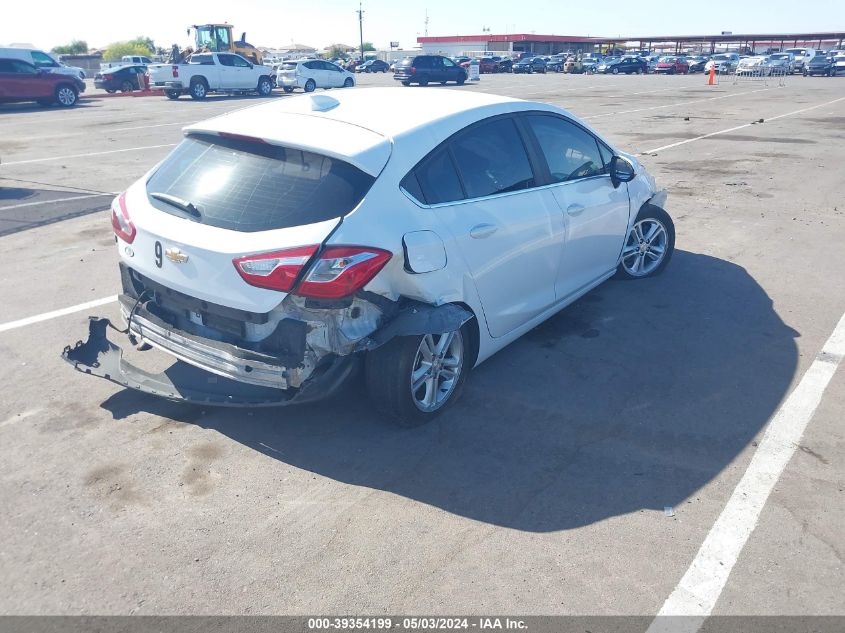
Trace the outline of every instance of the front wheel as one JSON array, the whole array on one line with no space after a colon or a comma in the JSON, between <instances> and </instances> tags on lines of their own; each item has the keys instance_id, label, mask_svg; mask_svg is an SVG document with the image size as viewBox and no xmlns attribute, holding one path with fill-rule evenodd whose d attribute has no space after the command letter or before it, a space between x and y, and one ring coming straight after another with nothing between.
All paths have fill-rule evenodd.
<instances>
[{"instance_id":1,"label":"front wheel","mask_svg":"<svg viewBox=\"0 0 845 633\"><path fill-rule=\"evenodd\" d=\"M257 93L261 96L268 96L272 94L273 85L271 79L267 77L260 78L256 89Z\"/></svg>"},{"instance_id":2,"label":"front wheel","mask_svg":"<svg viewBox=\"0 0 845 633\"><path fill-rule=\"evenodd\" d=\"M67 85L61 85L56 88L55 95L55 99L58 104L63 107L72 107L78 102L78 93L74 87Z\"/></svg>"},{"instance_id":3,"label":"front wheel","mask_svg":"<svg viewBox=\"0 0 845 633\"><path fill-rule=\"evenodd\" d=\"M405 427L419 426L431 420L456 400L470 367L468 343L470 339L468 330L465 326L458 330L442 334L430 334L419 336L398 337L367 354L365 366L367 389L376 406L391 417L399 425Z\"/></svg>"},{"instance_id":4,"label":"front wheel","mask_svg":"<svg viewBox=\"0 0 845 633\"><path fill-rule=\"evenodd\" d=\"M351 77L347 77L344 82L343 87L346 88L353 87L354 83L353 79Z\"/></svg>"},{"instance_id":5,"label":"front wheel","mask_svg":"<svg viewBox=\"0 0 845 633\"><path fill-rule=\"evenodd\" d=\"M304 87L304 91L307 93L313 92L316 88L316 82L312 79L308 79Z\"/></svg>"},{"instance_id":6,"label":"front wheel","mask_svg":"<svg viewBox=\"0 0 845 633\"><path fill-rule=\"evenodd\" d=\"M617 269L616 277L623 279L641 279L659 274L668 263L674 251L675 239L675 231L673 221L666 211L654 205L646 204L640 211L627 235L623 248L621 259Z\"/></svg>"}]
</instances>

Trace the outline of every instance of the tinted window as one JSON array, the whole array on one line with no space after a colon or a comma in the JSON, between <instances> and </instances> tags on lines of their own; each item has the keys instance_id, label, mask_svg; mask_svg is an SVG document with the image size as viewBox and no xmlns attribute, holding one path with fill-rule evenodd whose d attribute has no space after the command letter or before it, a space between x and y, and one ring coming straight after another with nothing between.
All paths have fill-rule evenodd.
<instances>
[{"instance_id":1,"label":"tinted window","mask_svg":"<svg viewBox=\"0 0 845 633\"><path fill-rule=\"evenodd\" d=\"M513 120L508 117L488 122L474 127L457 137L452 143L452 150L468 197L473 198L529 188L535 185L534 176L521 138Z\"/></svg>"},{"instance_id":2,"label":"tinted window","mask_svg":"<svg viewBox=\"0 0 845 633\"><path fill-rule=\"evenodd\" d=\"M527 117L530 125L539 143L554 182L561 182L598 175L604 173L604 165L596 139L581 128L567 121L553 116L533 115Z\"/></svg>"},{"instance_id":3,"label":"tinted window","mask_svg":"<svg viewBox=\"0 0 845 633\"><path fill-rule=\"evenodd\" d=\"M200 54L198 55L192 55L189 61L190 64L211 65L215 65L211 54Z\"/></svg>"},{"instance_id":4,"label":"tinted window","mask_svg":"<svg viewBox=\"0 0 845 633\"><path fill-rule=\"evenodd\" d=\"M374 178L346 163L317 154L294 149L222 138L196 135L186 138L166 159L147 183L147 191L172 195L194 204L201 213L200 223L243 232L261 231L308 224L339 217L349 212L358 204L374 182ZM171 205L151 198L150 202L160 210L178 215L183 213Z\"/></svg>"},{"instance_id":5,"label":"tinted window","mask_svg":"<svg viewBox=\"0 0 845 633\"><path fill-rule=\"evenodd\" d=\"M234 66L239 67L249 67L250 63L242 57L237 55L231 55Z\"/></svg>"},{"instance_id":6,"label":"tinted window","mask_svg":"<svg viewBox=\"0 0 845 633\"><path fill-rule=\"evenodd\" d=\"M0 60L0 72L23 74L35 74L37 70L34 66L26 62L18 60L3 59L5 60Z\"/></svg>"},{"instance_id":7,"label":"tinted window","mask_svg":"<svg viewBox=\"0 0 845 633\"><path fill-rule=\"evenodd\" d=\"M414 61L414 66L418 68L430 68L433 66L431 57L423 56L417 57Z\"/></svg>"},{"instance_id":8,"label":"tinted window","mask_svg":"<svg viewBox=\"0 0 845 633\"><path fill-rule=\"evenodd\" d=\"M316 61L313 61L309 62L303 63L303 66L311 70L315 70L319 69L321 63Z\"/></svg>"},{"instance_id":9,"label":"tinted window","mask_svg":"<svg viewBox=\"0 0 845 633\"><path fill-rule=\"evenodd\" d=\"M234 56L221 54L218 57L221 65L229 67L234 67Z\"/></svg>"},{"instance_id":10,"label":"tinted window","mask_svg":"<svg viewBox=\"0 0 845 633\"><path fill-rule=\"evenodd\" d=\"M448 151L440 150L428 158L415 169L416 176L425 202L431 204L450 202L463 199L464 195L460 181ZM405 187L409 192L413 193L410 187Z\"/></svg>"},{"instance_id":11,"label":"tinted window","mask_svg":"<svg viewBox=\"0 0 845 633\"><path fill-rule=\"evenodd\" d=\"M59 66L53 59L43 52L39 51L32 51L31 53L34 64L39 67L54 67Z\"/></svg>"}]
</instances>

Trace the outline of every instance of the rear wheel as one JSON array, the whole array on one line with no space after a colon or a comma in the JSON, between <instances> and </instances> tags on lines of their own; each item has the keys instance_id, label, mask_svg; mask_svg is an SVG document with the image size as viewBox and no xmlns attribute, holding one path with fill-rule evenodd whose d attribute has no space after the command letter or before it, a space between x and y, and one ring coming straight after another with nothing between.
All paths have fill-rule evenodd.
<instances>
[{"instance_id":1,"label":"rear wheel","mask_svg":"<svg viewBox=\"0 0 845 633\"><path fill-rule=\"evenodd\" d=\"M112 94L116 93L116 90L114 89L106 89L106 91L108 94Z\"/></svg>"},{"instance_id":2,"label":"rear wheel","mask_svg":"<svg viewBox=\"0 0 845 633\"><path fill-rule=\"evenodd\" d=\"M626 238L616 276L622 279L641 279L659 274L668 263L674 251L675 239L674 224L666 211L654 205L646 204L639 212Z\"/></svg>"},{"instance_id":3,"label":"rear wheel","mask_svg":"<svg viewBox=\"0 0 845 633\"><path fill-rule=\"evenodd\" d=\"M133 83L127 80L123 82L122 81L120 89L122 93L128 93L133 91L134 88Z\"/></svg>"},{"instance_id":4,"label":"rear wheel","mask_svg":"<svg viewBox=\"0 0 845 633\"><path fill-rule=\"evenodd\" d=\"M469 344L471 339L467 325L458 330L442 334L431 334L420 336L398 337L379 348L368 353L365 364L367 389L376 406L394 419L400 426L411 427L423 424L431 420L457 399L471 363Z\"/></svg>"},{"instance_id":5,"label":"rear wheel","mask_svg":"<svg viewBox=\"0 0 845 633\"><path fill-rule=\"evenodd\" d=\"M304 91L307 93L313 92L316 88L316 82L312 79L308 79L304 87Z\"/></svg>"},{"instance_id":6,"label":"rear wheel","mask_svg":"<svg viewBox=\"0 0 845 633\"><path fill-rule=\"evenodd\" d=\"M428 80L426 79L420 79L419 81L419 85L422 87L424 87L428 85Z\"/></svg>"},{"instance_id":7,"label":"rear wheel","mask_svg":"<svg viewBox=\"0 0 845 633\"><path fill-rule=\"evenodd\" d=\"M65 84L60 84L55 91L55 99L58 104L63 107L72 107L78 102L78 93L75 87Z\"/></svg>"},{"instance_id":8,"label":"rear wheel","mask_svg":"<svg viewBox=\"0 0 845 633\"><path fill-rule=\"evenodd\" d=\"M611 74L618 75L619 73L619 69L617 68L613 68L611 72L613 73Z\"/></svg>"},{"instance_id":9,"label":"rear wheel","mask_svg":"<svg viewBox=\"0 0 845 633\"><path fill-rule=\"evenodd\" d=\"M404 86L410 86L411 82L409 81L401 81L401 84Z\"/></svg>"},{"instance_id":10,"label":"rear wheel","mask_svg":"<svg viewBox=\"0 0 845 633\"><path fill-rule=\"evenodd\" d=\"M190 95L192 99L199 100L204 100L207 96L208 90L208 86L203 78L193 80L190 86Z\"/></svg>"},{"instance_id":11,"label":"rear wheel","mask_svg":"<svg viewBox=\"0 0 845 633\"><path fill-rule=\"evenodd\" d=\"M175 100L180 98L181 92L178 90L167 90L166 89L165 94L168 99Z\"/></svg>"},{"instance_id":12,"label":"rear wheel","mask_svg":"<svg viewBox=\"0 0 845 633\"><path fill-rule=\"evenodd\" d=\"M267 96L271 95L273 87L272 80L268 77L261 77L258 82L257 89L256 87L257 93L261 96Z\"/></svg>"}]
</instances>

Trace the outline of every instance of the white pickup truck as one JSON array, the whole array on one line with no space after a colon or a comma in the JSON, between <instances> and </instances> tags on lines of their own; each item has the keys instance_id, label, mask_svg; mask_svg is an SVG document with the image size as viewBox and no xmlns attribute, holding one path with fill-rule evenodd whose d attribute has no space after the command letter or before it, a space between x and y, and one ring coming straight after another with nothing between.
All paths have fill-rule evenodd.
<instances>
[{"instance_id":1,"label":"white pickup truck","mask_svg":"<svg viewBox=\"0 0 845 633\"><path fill-rule=\"evenodd\" d=\"M211 92L235 94L254 92L267 97L272 93L271 67L253 64L239 55L230 53L195 53L183 64L157 64L148 67L151 88L164 89L167 98L178 99L181 94L187 93L194 99L202 100Z\"/></svg>"}]
</instances>

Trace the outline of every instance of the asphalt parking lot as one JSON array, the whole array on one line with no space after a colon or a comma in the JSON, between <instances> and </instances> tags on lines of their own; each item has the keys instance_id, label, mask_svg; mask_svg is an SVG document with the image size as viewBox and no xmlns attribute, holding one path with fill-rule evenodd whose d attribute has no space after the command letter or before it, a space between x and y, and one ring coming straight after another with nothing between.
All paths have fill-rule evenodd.
<instances>
[{"instance_id":1,"label":"asphalt parking lot","mask_svg":"<svg viewBox=\"0 0 845 633\"><path fill-rule=\"evenodd\" d=\"M679 586L758 452L769 420L800 418L785 402L814 366L829 338L845 312L845 194L845 79L793 77L782 86L752 82L706 86L703 76L484 75L478 84L442 90L479 90L551 102L573 111L622 148L637 154L669 194L667 207L677 226L677 252L663 276L638 283L608 282L475 369L458 404L424 429L398 430L374 414L356 382L339 398L322 404L249 412L193 407L154 400L75 372L58 357L63 347L85 336L89 313L119 318L117 261L108 214L110 198L148 170L179 141L183 125L265 100L214 96L203 103L152 98L85 99L71 111L25 105L0 106L0 380L4 386L0 410L0 612L7 614L267 614L381 613L656 614ZM735 564L729 553L705 560L730 572L724 587L710 592L716 614L845 614L845 429L845 373L830 352L821 359L834 371L802 435L782 445L789 458L749 535L728 529L719 551L740 547ZM51 312L100 299L103 304L56 317ZM390 75L362 76L360 85L393 85Z\"/></svg>"}]
</instances>

